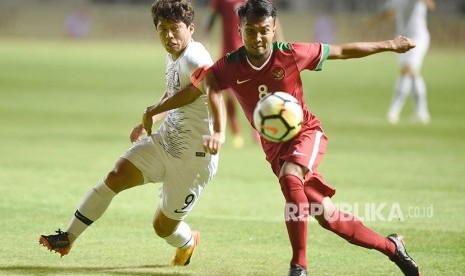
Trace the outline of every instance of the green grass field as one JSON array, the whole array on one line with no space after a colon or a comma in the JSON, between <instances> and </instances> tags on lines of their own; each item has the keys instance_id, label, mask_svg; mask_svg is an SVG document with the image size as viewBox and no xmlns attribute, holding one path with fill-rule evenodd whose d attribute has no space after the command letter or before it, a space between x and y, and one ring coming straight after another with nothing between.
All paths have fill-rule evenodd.
<instances>
[{"instance_id":1,"label":"green grass field","mask_svg":"<svg viewBox=\"0 0 465 276\"><path fill-rule=\"evenodd\" d=\"M283 219L283 197L260 148L250 142L249 128L243 119L243 129L248 142L243 150L234 150L230 143L224 144L218 174L186 221L202 233L202 241L189 267L173 268L168 266L174 250L152 232L151 222L158 200L158 184L150 184L127 191L116 197L106 214L82 235L69 255L62 258L38 245L38 235L65 228L84 194L104 176L119 156L130 146L128 135L133 126L140 121L143 108L158 100L164 88L164 53L156 41L149 43L34 41L0 40L0 220L0 275L286 275L291 252ZM304 74L307 104L321 120L329 138L328 152L319 170L338 191L333 199L337 203L360 207L359 215L364 217L364 205L371 204L388 206L380 212L387 218L392 206L399 206L404 220L371 220L364 223L382 234L401 233L406 237L409 252L420 264L424 275L465 275L465 199L465 103L465 55L463 51L432 48L424 64L424 75L428 85L432 123L426 127L409 121L412 110L410 100L398 126L390 126L384 119L398 69L394 53L388 53L362 60L328 61L322 72ZM309 275L401 275L397 267L378 252L355 247L312 222L309 226L308 249Z\"/></svg>"}]
</instances>

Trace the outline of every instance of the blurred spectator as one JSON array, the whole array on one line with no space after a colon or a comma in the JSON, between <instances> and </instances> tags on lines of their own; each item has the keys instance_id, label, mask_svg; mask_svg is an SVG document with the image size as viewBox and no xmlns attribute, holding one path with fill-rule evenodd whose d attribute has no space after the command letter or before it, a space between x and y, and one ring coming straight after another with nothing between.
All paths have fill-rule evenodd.
<instances>
[{"instance_id":1,"label":"blurred spectator","mask_svg":"<svg viewBox=\"0 0 465 276\"><path fill-rule=\"evenodd\" d=\"M91 26L91 21L86 9L84 6L80 6L73 9L67 16L64 25L66 37L72 39L81 39L87 37Z\"/></svg>"},{"instance_id":2,"label":"blurred spectator","mask_svg":"<svg viewBox=\"0 0 465 276\"><path fill-rule=\"evenodd\" d=\"M336 24L334 19L332 13L333 8L331 2L326 2L324 9L320 15L316 18L313 24L313 42L319 42L328 44L332 44L336 42L337 33L336 28Z\"/></svg>"}]
</instances>

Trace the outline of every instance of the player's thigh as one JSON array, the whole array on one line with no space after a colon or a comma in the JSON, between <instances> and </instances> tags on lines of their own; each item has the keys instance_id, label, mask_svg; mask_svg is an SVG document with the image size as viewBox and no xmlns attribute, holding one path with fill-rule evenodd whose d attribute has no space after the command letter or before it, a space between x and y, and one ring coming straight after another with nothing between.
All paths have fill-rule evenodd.
<instances>
[{"instance_id":1,"label":"player's thigh","mask_svg":"<svg viewBox=\"0 0 465 276\"><path fill-rule=\"evenodd\" d=\"M141 172L143 179L143 184L150 182L156 183L158 182L162 182L166 173L166 164L168 157L166 153L159 144L153 142L151 138L147 137L139 141L120 157L127 160L131 163Z\"/></svg>"},{"instance_id":2,"label":"player's thigh","mask_svg":"<svg viewBox=\"0 0 465 276\"><path fill-rule=\"evenodd\" d=\"M293 139L291 143L284 153L282 153L279 159L284 161L283 165L287 162L291 162L299 165L311 172L316 173L317 168L321 161L326 151L326 144L327 138L321 130L313 129L309 129L301 132L297 137ZM293 167L287 168L281 165L280 166L278 171L280 176L284 173L283 169L296 169ZM274 172L277 169L273 163L274 169L273 167Z\"/></svg>"}]
</instances>

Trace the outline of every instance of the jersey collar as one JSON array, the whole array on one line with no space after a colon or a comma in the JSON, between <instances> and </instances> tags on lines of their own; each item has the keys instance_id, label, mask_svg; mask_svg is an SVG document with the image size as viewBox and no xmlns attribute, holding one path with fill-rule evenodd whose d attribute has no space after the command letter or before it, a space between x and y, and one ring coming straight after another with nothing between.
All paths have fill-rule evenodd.
<instances>
[{"instance_id":1,"label":"jersey collar","mask_svg":"<svg viewBox=\"0 0 465 276\"><path fill-rule=\"evenodd\" d=\"M272 56L274 51L271 51L270 55L269 56L265 62L259 67L254 66L249 60L247 54L246 55L246 59L248 63L252 68L253 69L257 71L259 71L267 65L270 60Z\"/></svg>"}]
</instances>

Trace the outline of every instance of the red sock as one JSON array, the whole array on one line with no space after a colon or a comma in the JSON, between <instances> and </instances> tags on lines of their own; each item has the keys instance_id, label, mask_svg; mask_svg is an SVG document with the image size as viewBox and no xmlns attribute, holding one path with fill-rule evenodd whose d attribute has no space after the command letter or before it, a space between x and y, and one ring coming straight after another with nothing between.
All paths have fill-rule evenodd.
<instances>
[{"instance_id":1,"label":"red sock","mask_svg":"<svg viewBox=\"0 0 465 276\"><path fill-rule=\"evenodd\" d=\"M285 221L287 229L293 252L293 256L290 265L298 264L307 269L306 256L307 226L308 212L308 201L304 191L303 182L296 176L287 174L283 176L279 179L282 192L286 200L285 217Z\"/></svg>"},{"instance_id":2,"label":"red sock","mask_svg":"<svg viewBox=\"0 0 465 276\"><path fill-rule=\"evenodd\" d=\"M363 223L352 215L336 210L328 221L321 219L320 224L322 227L335 233L349 242L355 245L361 246L370 249L375 249L390 257L395 254L395 246L392 242L363 225Z\"/></svg>"}]
</instances>

